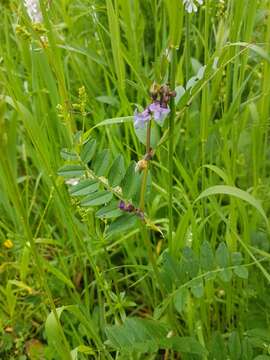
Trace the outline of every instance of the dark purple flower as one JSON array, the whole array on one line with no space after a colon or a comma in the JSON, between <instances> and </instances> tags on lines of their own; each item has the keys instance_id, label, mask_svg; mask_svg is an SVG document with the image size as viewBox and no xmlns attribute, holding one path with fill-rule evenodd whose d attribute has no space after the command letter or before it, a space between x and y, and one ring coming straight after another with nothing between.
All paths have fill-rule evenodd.
<instances>
[{"instance_id":1,"label":"dark purple flower","mask_svg":"<svg viewBox=\"0 0 270 360\"><path fill-rule=\"evenodd\" d=\"M139 209L134 207L134 205L130 203L126 202L122 200L120 200L119 205L118 204L119 209L123 211L124 212L136 214L137 216L143 220L144 220L144 213Z\"/></svg>"},{"instance_id":2,"label":"dark purple flower","mask_svg":"<svg viewBox=\"0 0 270 360\"><path fill-rule=\"evenodd\" d=\"M125 208L125 203L122 199L119 203L119 209L124 210Z\"/></svg>"},{"instance_id":3,"label":"dark purple flower","mask_svg":"<svg viewBox=\"0 0 270 360\"><path fill-rule=\"evenodd\" d=\"M126 212L133 212L135 209L133 205L129 203L125 203L122 199L119 203L119 209Z\"/></svg>"},{"instance_id":4,"label":"dark purple flower","mask_svg":"<svg viewBox=\"0 0 270 360\"><path fill-rule=\"evenodd\" d=\"M135 209L133 205L129 203L128 203L125 208L125 211L129 212L133 212Z\"/></svg>"}]
</instances>

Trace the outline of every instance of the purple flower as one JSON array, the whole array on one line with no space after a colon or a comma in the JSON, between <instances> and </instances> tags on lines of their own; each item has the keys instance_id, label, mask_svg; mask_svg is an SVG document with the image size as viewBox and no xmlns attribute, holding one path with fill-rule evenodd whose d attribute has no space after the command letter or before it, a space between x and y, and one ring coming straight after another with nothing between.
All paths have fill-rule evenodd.
<instances>
[{"instance_id":1,"label":"purple flower","mask_svg":"<svg viewBox=\"0 0 270 360\"><path fill-rule=\"evenodd\" d=\"M122 199L119 204L119 209L124 210L125 208L125 203Z\"/></svg>"},{"instance_id":2,"label":"purple flower","mask_svg":"<svg viewBox=\"0 0 270 360\"><path fill-rule=\"evenodd\" d=\"M147 123L151 118L152 115L154 119L154 120L161 125L168 114L169 114L170 110L168 106L166 105L162 106L159 101L158 101L151 103L144 111L140 113L136 110L134 116L134 124L135 128L143 128L146 122Z\"/></svg>"},{"instance_id":3,"label":"purple flower","mask_svg":"<svg viewBox=\"0 0 270 360\"><path fill-rule=\"evenodd\" d=\"M149 106L149 110L153 113L154 119L157 123L162 123L168 114L169 114L170 110L168 106L164 106L160 105L160 102L154 102Z\"/></svg>"},{"instance_id":4,"label":"purple flower","mask_svg":"<svg viewBox=\"0 0 270 360\"><path fill-rule=\"evenodd\" d=\"M120 210L127 212L134 212L135 208L132 204L128 203L126 203L122 200L120 201L118 206Z\"/></svg>"},{"instance_id":5,"label":"purple flower","mask_svg":"<svg viewBox=\"0 0 270 360\"><path fill-rule=\"evenodd\" d=\"M148 108L146 108L143 112L139 113L138 113L137 109L135 110L134 117L134 124L135 128L140 128L144 127L145 123L147 123L151 118L151 114Z\"/></svg>"}]
</instances>

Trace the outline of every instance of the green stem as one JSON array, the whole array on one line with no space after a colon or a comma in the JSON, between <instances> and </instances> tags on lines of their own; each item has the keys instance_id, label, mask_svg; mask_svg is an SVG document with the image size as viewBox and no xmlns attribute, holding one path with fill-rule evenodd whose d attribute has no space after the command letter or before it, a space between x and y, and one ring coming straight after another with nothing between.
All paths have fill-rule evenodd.
<instances>
[{"instance_id":1,"label":"green stem","mask_svg":"<svg viewBox=\"0 0 270 360\"><path fill-rule=\"evenodd\" d=\"M152 266L154 274L159 285L161 293L164 297L164 287L162 282L157 264L156 259L153 253L151 241L149 236L149 232L147 229L147 228L143 222L142 222L141 226L142 234L146 248L147 248L148 258ZM155 286L153 286L153 293L155 296Z\"/></svg>"},{"instance_id":2,"label":"green stem","mask_svg":"<svg viewBox=\"0 0 270 360\"><path fill-rule=\"evenodd\" d=\"M139 206L141 211L144 212L145 206L145 198L147 183L147 178L149 165L149 161L148 159L146 163L146 167L144 170L141 187L140 196L140 204ZM147 126L146 146L146 154L149 154L150 150L151 131L151 120L150 120Z\"/></svg>"},{"instance_id":3,"label":"green stem","mask_svg":"<svg viewBox=\"0 0 270 360\"><path fill-rule=\"evenodd\" d=\"M185 59L186 83L189 79L189 75L190 59L190 27L189 20L189 16L187 13L186 20L186 32L185 47L186 45L185 52Z\"/></svg>"},{"instance_id":4,"label":"green stem","mask_svg":"<svg viewBox=\"0 0 270 360\"><path fill-rule=\"evenodd\" d=\"M169 143L168 162L169 166L168 179L168 192L169 196L168 203L169 225L169 231L168 235L169 249L170 253L173 254L173 235L172 237L173 231L173 164L174 142L174 125L176 112L175 109L175 101L173 96L170 101L170 108L171 110L169 120ZM170 87L173 91L175 87L176 69L176 48L172 46L172 56L170 72Z\"/></svg>"},{"instance_id":5,"label":"green stem","mask_svg":"<svg viewBox=\"0 0 270 360\"><path fill-rule=\"evenodd\" d=\"M149 236L149 232L147 229L146 225L143 221L142 224L142 234L148 254L148 257L153 269L156 279L159 284L160 289L162 294L164 294L164 289L162 281L161 281L159 272L155 257L152 250L152 246L151 241ZM145 208L145 199L147 184L147 178L149 166L149 160L147 159L146 167L144 170L141 187L140 198L140 202L139 206L141 211L144 212ZM146 146L146 154L147 156L150 152L151 146L151 120L150 120L147 127Z\"/></svg>"}]
</instances>

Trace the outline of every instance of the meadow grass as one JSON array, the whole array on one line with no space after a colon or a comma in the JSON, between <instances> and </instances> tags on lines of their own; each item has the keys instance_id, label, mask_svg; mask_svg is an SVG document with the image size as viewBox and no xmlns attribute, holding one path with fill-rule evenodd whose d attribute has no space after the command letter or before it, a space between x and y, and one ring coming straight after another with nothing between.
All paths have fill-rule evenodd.
<instances>
[{"instance_id":1,"label":"meadow grass","mask_svg":"<svg viewBox=\"0 0 270 360\"><path fill-rule=\"evenodd\" d=\"M32 23L21 0L0 1L0 173L0 359L217 359L270 359L269 224L270 199L269 184L270 5L269 0L205 0L201 6L197 0L198 11L188 14L182 0L81 0L41 1L42 23ZM161 127L152 119L144 129L134 129L133 118L135 107L141 111L151 102L150 89L160 92L164 83L177 93L169 99L170 113Z\"/></svg>"}]
</instances>

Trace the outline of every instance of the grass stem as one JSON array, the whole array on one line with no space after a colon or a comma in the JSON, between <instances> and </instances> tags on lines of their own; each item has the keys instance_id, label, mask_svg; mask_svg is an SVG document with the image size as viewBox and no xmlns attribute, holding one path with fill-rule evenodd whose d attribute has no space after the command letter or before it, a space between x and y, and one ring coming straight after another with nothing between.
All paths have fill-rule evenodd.
<instances>
[{"instance_id":1,"label":"grass stem","mask_svg":"<svg viewBox=\"0 0 270 360\"><path fill-rule=\"evenodd\" d=\"M169 170L168 175L168 192L169 196L168 201L169 226L168 240L169 246L169 251L173 254L173 165L174 143L174 124L176 112L175 107L175 100L173 96L170 101L170 108L171 110L169 120L169 140L168 163ZM172 54L170 72L170 87L173 91L175 87L176 69L176 48L172 46Z\"/></svg>"}]
</instances>

